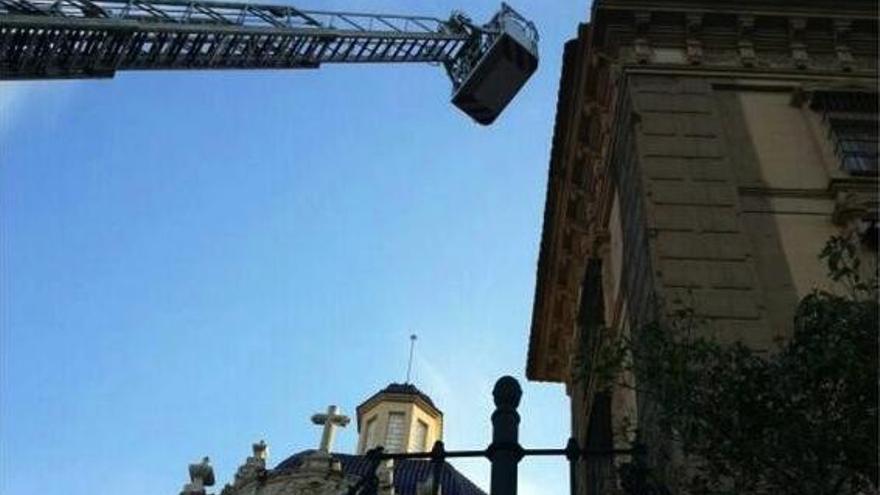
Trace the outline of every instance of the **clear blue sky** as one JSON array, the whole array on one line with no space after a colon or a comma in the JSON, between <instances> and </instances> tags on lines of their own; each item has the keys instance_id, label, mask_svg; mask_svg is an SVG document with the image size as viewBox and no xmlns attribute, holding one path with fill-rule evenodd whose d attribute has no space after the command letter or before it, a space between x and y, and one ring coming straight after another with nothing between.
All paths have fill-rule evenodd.
<instances>
[{"instance_id":1,"label":"clear blue sky","mask_svg":"<svg viewBox=\"0 0 880 495\"><path fill-rule=\"evenodd\" d=\"M586 1L517 0L514 6L537 23L541 36L541 68L493 127L479 127L448 103L450 86L442 69L430 66L327 66L315 71L257 72L120 73L112 80L0 84L0 492L4 495L176 495L187 478L186 464L211 455L220 483L226 482L260 437L269 443L272 463L317 444L320 434L308 418L333 402L348 412L379 388L404 378L409 332L419 333L414 381L446 412L446 444L451 449L483 447L490 438L491 386L501 374L514 374L524 382L522 439L532 447L563 446L569 431L568 402L562 385L525 383L524 371L562 45L588 16ZM445 15L462 7L476 20L489 19L497 2L302 1L299 7ZM520 485L525 495L565 493L566 462L524 460ZM486 487L488 462L460 463L465 473ZM357 433L352 426L337 436L336 451L353 452Z\"/></svg>"}]
</instances>

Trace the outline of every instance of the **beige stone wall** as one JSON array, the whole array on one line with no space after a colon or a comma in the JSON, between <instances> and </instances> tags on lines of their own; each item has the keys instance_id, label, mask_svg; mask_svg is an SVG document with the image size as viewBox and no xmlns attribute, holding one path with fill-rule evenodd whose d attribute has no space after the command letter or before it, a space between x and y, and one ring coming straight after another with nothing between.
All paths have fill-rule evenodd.
<instances>
[{"instance_id":1,"label":"beige stone wall","mask_svg":"<svg viewBox=\"0 0 880 495\"><path fill-rule=\"evenodd\" d=\"M635 117L633 127L644 194L646 222L657 294L668 312L684 305L693 308L721 340L742 340L760 348L772 348L774 339L790 335L793 312L797 301L815 288L829 288L825 268L817 257L827 240L842 229L831 220L835 206L834 181L875 181L850 177L840 169L814 112L791 102L799 83L791 81L743 80L714 80L710 77L644 76L630 77L630 96Z\"/></svg>"},{"instance_id":2,"label":"beige stone wall","mask_svg":"<svg viewBox=\"0 0 880 495\"><path fill-rule=\"evenodd\" d=\"M603 290L605 314L603 319L608 325L615 326L619 323L621 309L625 304L625 295L620 291L623 261L623 237L620 216L620 208L619 199L615 193L613 200L607 229L608 233L607 249L602 253L605 259L603 265Z\"/></svg>"},{"instance_id":3,"label":"beige stone wall","mask_svg":"<svg viewBox=\"0 0 880 495\"><path fill-rule=\"evenodd\" d=\"M437 418L433 417L417 407L413 409L409 424L409 432L407 435L408 440L407 449L408 452L417 452L422 451L418 444L419 440L417 433L417 425L419 421L425 423L428 427L424 451L430 451L434 444L438 440L442 440L442 425Z\"/></svg>"},{"instance_id":4,"label":"beige stone wall","mask_svg":"<svg viewBox=\"0 0 880 495\"><path fill-rule=\"evenodd\" d=\"M636 120L634 128L638 158L641 168L648 235L658 298L667 315L684 306L694 309L698 317L707 320L708 327L724 340L746 340L759 347L770 347L773 336L763 302L763 292L755 272L755 253L741 219L738 175L729 158L730 148L723 128L732 122L726 121L716 102L710 81L700 78L638 76L631 79L631 94Z\"/></svg>"},{"instance_id":5,"label":"beige stone wall","mask_svg":"<svg viewBox=\"0 0 880 495\"><path fill-rule=\"evenodd\" d=\"M791 304L816 289L834 290L835 286L828 281L825 265L817 257L827 240L833 235L841 233L843 226L835 224L833 216L836 202L835 188L846 189L855 185L877 183L872 179L852 177L840 168L819 113L795 101L796 85L781 83L778 90L742 90L735 93L743 119L742 123L754 154L757 172L743 195L744 212L749 223L764 236L753 235L753 243L758 244L759 263L765 266L759 271L765 284L778 287L778 278L771 264L783 264L788 270L790 295L784 305L776 301L777 311L785 310L785 317L789 317ZM876 258L876 253L864 252L867 256ZM748 154L747 148L738 153ZM749 161L747 156L740 161Z\"/></svg>"},{"instance_id":6,"label":"beige stone wall","mask_svg":"<svg viewBox=\"0 0 880 495\"><path fill-rule=\"evenodd\" d=\"M807 114L814 112L792 104L792 85L783 86L776 90L761 90L749 89L749 82L744 80L743 89L734 92L739 103L751 146L756 156L759 172L757 176L743 184L762 188L779 190L822 191L827 189L829 180L828 166L818 140L826 141L825 136L817 136L811 128Z\"/></svg>"}]
</instances>

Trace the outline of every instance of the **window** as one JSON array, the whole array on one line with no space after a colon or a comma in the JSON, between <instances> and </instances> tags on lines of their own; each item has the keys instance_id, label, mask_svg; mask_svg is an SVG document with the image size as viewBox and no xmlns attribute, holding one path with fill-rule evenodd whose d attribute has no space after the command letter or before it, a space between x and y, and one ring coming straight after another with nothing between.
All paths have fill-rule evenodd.
<instances>
[{"instance_id":1,"label":"window","mask_svg":"<svg viewBox=\"0 0 880 495\"><path fill-rule=\"evenodd\" d=\"M824 91L815 93L811 107L822 112L824 122L828 131L828 137L831 142L842 169L854 175L869 175L873 176L878 174L878 100L877 93L837 91Z\"/></svg>"},{"instance_id":2,"label":"window","mask_svg":"<svg viewBox=\"0 0 880 495\"><path fill-rule=\"evenodd\" d=\"M878 144L877 140L878 126L876 120L857 120L829 119L829 133L835 147L835 151L841 162L843 169L855 175L876 175L878 171Z\"/></svg>"},{"instance_id":3,"label":"window","mask_svg":"<svg viewBox=\"0 0 880 495\"><path fill-rule=\"evenodd\" d=\"M366 429L365 436L366 442L364 450L369 450L377 446L378 442L377 429L377 417L372 417L374 418L369 419L366 425Z\"/></svg>"},{"instance_id":4,"label":"window","mask_svg":"<svg viewBox=\"0 0 880 495\"><path fill-rule=\"evenodd\" d=\"M415 436L416 444L416 451L423 452L428 451L427 439L428 435L428 424L420 420L417 420Z\"/></svg>"},{"instance_id":5,"label":"window","mask_svg":"<svg viewBox=\"0 0 880 495\"><path fill-rule=\"evenodd\" d=\"M394 453L403 451L404 443L404 413L398 412L389 413L385 444L384 446L386 451Z\"/></svg>"}]
</instances>

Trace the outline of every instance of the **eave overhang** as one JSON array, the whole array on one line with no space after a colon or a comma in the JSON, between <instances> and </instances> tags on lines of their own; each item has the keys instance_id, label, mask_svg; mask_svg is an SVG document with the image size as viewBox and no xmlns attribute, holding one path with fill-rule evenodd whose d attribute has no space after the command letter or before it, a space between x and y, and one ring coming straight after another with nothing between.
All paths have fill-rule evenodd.
<instances>
[{"instance_id":1,"label":"eave overhang","mask_svg":"<svg viewBox=\"0 0 880 495\"><path fill-rule=\"evenodd\" d=\"M577 293L577 283L572 283L570 271L577 269L567 262L568 252L576 249L584 229L582 218L573 218L569 202L573 179L571 161L579 153L576 133L582 109L580 101L590 27L585 24L580 26L578 36L565 44L552 143L540 247L538 261L526 373L527 379L539 381L565 382L568 356L568 345L564 337L568 329L563 320L573 324Z\"/></svg>"}]
</instances>

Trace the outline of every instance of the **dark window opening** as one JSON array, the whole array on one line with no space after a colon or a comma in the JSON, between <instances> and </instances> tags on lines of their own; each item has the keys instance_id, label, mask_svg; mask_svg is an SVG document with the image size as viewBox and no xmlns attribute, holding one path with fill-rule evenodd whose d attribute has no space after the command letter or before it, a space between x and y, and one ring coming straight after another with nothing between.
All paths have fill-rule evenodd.
<instances>
[{"instance_id":1,"label":"dark window opening","mask_svg":"<svg viewBox=\"0 0 880 495\"><path fill-rule=\"evenodd\" d=\"M835 118L827 119L829 130L829 138L833 141L835 152L844 170L854 175L878 175L878 125L876 120L850 120Z\"/></svg>"},{"instance_id":2,"label":"dark window opening","mask_svg":"<svg viewBox=\"0 0 880 495\"><path fill-rule=\"evenodd\" d=\"M875 218L864 218L859 223L859 233L861 241L866 248L874 252L876 252L878 248L878 220Z\"/></svg>"},{"instance_id":3,"label":"dark window opening","mask_svg":"<svg viewBox=\"0 0 880 495\"><path fill-rule=\"evenodd\" d=\"M828 130L828 137L831 142L842 169L853 175L864 176L876 176L878 172L878 100L877 93L833 91L817 92L814 96L811 107L822 112L824 122Z\"/></svg>"}]
</instances>

